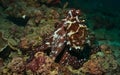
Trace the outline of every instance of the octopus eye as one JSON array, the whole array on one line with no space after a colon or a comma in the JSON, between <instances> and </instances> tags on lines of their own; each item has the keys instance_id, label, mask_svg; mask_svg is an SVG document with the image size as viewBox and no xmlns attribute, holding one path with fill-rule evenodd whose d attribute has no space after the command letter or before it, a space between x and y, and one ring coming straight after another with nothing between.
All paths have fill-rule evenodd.
<instances>
[{"instance_id":1,"label":"octopus eye","mask_svg":"<svg viewBox=\"0 0 120 75\"><path fill-rule=\"evenodd\" d=\"M79 15L80 15L80 10L76 10L76 14Z\"/></svg>"},{"instance_id":2,"label":"octopus eye","mask_svg":"<svg viewBox=\"0 0 120 75\"><path fill-rule=\"evenodd\" d=\"M76 10L74 9L71 10L72 12Z\"/></svg>"}]
</instances>

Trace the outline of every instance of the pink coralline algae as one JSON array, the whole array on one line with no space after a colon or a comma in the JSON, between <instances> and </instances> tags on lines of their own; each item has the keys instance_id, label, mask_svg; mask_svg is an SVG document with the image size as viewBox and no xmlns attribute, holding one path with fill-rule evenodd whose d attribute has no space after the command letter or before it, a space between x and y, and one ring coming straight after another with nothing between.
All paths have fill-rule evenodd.
<instances>
[{"instance_id":1,"label":"pink coralline algae","mask_svg":"<svg viewBox=\"0 0 120 75\"><path fill-rule=\"evenodd\" d=\"M32 72L39 73L40 74L44 72L44 73L48 71L49 71L50 67L53 62L52 59L47 56L44 56L46 55L42 52L37 52L34 56L34 58L31 62L27 64L26 68L28 69L26 70L31 70Z\"/></svg>"}]
</instances>

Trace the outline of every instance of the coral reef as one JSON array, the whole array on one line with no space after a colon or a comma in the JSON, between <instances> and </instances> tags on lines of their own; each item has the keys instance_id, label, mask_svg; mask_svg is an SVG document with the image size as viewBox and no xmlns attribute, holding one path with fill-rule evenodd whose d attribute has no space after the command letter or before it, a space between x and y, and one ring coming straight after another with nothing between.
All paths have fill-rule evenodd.
<instances>
[{"instance_id":1,"label":"coral reef","mask_svg":"<svg viewBox=\"0 0 120 75\"><path fill-rule=\"evenodd\" d=\"M90 21L88 19L88 25L86 25L85 20L87 20L83 17L89 16L78 10L69 8L65 8L67 4L62 7L64 8L52 7L52 5L61 4L61 0L0 0L0 4L2 9L0 11L0 21L1 19L0 26L0 75L115 75L120 74L120 66L119 62L120 52L119 44L114 44L108 41L112 40L113 41L115 39L111 38L111 37L113 33L108 33L105 28L105 32L101 32L102 30L101 31L97 30L95 32L89 29L89 25L91 25ZM106 21L102 15L100 18L95 16L92 20L94 20L94 24L98 26L93 26L93 28L97 28L101 27L101 24L106 23L109 29L109 24L112 24L107 22ZM119 35L114 33L114 37ZM104 21L102 21L101 17L102 19L103 17ZM118 39L116 40L115 41L119 40L119 38L115 38ZM105 33L109 34L111 35L105 35L107 34Z\"/></svg>"}]
</instances>

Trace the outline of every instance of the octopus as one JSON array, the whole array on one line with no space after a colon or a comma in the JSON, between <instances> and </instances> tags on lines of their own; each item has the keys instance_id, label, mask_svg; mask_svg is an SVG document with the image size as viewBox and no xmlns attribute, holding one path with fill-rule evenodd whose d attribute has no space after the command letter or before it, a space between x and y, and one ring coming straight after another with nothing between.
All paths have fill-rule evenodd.
<instances>
[{"instance_id":1,"label":"octopus","mask_svg":"<svg viewBox=\"0 0 120 75\"><path fill-rule=\"evenodd\" d=\"M77 69L81 67L87 60L91 54L92 52L100 50L99 49L98 47L92 48L91 47L91 40L89 39L89 35L87 26L84 24L85 20L81 19L78 18L81 17L81 12L80 10L72 9L70 10L66 13L66 17L63 19L62 19L61 23L57 25L55 31L50 36L46 37L44 42L43 43L43 44L36 48L36 51L42 51L47 52L50 57L56 62L62 65L69 65L73 67L75 69Z\"/></svg>"}]
</instances>

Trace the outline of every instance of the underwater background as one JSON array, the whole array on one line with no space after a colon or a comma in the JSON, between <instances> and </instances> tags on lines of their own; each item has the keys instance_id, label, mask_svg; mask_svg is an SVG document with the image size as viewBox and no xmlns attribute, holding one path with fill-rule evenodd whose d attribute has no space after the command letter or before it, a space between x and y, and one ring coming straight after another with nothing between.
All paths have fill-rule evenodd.
<instances>
[{"instance_id":1,"label":"underwater background","mask_svg":"<svg viewBox=\"0 0 120 75\"><path fill-rule=\"evenodd\" d=\"M120 0L0 0L0 75L120 75L120 20Z\"/></svg>"}]
</instances>

